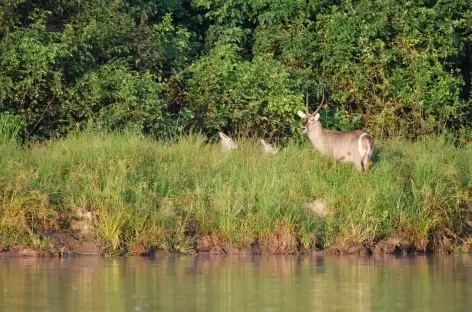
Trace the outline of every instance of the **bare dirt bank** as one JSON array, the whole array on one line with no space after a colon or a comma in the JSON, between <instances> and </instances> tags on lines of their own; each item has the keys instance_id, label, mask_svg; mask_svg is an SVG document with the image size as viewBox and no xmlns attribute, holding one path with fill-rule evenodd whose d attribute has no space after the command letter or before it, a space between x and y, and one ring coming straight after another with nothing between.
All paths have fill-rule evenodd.
<instances>
[{"instance_id":1,"label":"bare dirt bank","mask_svg":"<svg viewBox=\"0 0 472 312\"><path fill-rule=\"evenodd\" d=\"M287 244L275 238L271 239L255 239L253 243L247 244L233 243L220 239L216 234L195 237L194 242L194 248L188 253L199 255L284 255L288 254L301 255L361 255L404 254L423 254L431 251L417 249L414 245L405 240L401 240L397 238L390 238L371 244L354 243L333 245L328 248L306 249L300 243L293 246ZM52 243L49 249L34 248L23 246L16 246L6 249L0 248L0 257L61 257L71 255L80 255L103 256L107 255L105 246L99 246L94 240L80 239L71 234L63 233L52 233L48 235ZM144 256L150 256L174 253L162 249L150 248L140 244L131 255Z\"/></svg>"}]
</instances>

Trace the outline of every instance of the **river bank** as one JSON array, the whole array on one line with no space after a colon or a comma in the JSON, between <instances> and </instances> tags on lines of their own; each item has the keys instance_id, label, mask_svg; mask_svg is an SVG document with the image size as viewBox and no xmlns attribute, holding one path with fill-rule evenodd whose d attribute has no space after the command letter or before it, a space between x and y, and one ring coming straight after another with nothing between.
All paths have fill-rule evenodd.
<instances>
[{"instance_id":1,"label":"river bank","mask_svg":"<svg viewBox=\"0 0 472 312\"><path fill-rule=\"evenodd\" d=\"M288 145L275 155L264 155L258 141L240 141L238 150L223 152L216 143L208 143L203 136L187 136L173 142L160 142L132 133L111 134L97 133L82 134L27 147L10 142L2 143L0 155L0 249L5 253L35 251L55 255L71 253L146 255L158 251L186 253L233 254L281 254L318 252L351 254L407 252L465 252L471 250L471 237L472 145L457 148L440 137L424 139L414 143L398 141L378 142L374 168L366 174L360 174L350 165L337 163L321 156L309 146Z\"/></svg>"},{"instance_id":2,"label":"river bank","mask_svg":"<svg viewBox=\"0 0 472 312\"><path fill-rule=\"evenodd\" d=\"M308 249L301 245L297 245L295 249L286 249L283 243L277 239L273 239L269 241L255 241L253 244L247 245L222 241L215 235L206 235L194 238L195 242L192 250L187 250L186 254L205 255L238 255L242 256L265 255L314 255L318 256L333 255L339 256L344 255L356 255L360 256L371 255L380 255L393 254L397 255L416 254L424 254L428 251L418 249L408 241L402 241L396 238L389 238L369 245L362 243L352 243L348 245L332 245L325 249L312 248ZM80 256L105 256L109 253L96 243L95 239L87 240L80 239L69 233L61 233L55 232L46 236L49 241L47 248L23 246L19 245L11 246L9 248L0 250L0 258L21 257L57 257ZM141 245L134 249L131 255L136 256L153 257L158 255L163 256L174 254L172 251ZM471 251L469 249L462 248L462 251Z\"/></svg>"}]
</instances>

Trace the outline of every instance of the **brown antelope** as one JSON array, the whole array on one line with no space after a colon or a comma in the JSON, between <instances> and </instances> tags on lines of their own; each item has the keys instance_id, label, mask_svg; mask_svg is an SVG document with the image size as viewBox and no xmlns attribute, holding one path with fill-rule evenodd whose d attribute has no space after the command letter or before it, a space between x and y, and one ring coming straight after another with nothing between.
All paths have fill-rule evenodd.
<instances>
[{"instance_id":1,"label":"brown antelope","mask_svg":"<svg viewBox=\"0 0 472 312\"><path fill-rule=\"evenodd\" d=\"M344 162L352 162L358 171L368 171L374 148L374 141L373 136L362 130L355 130L347 132L335 131L328 131L324 129L320 121L320 115L318 112L323 104L324 98L316 110L311 114L308 113L308 95L306 101L306 113L299 111L297 112L300 117L304 119L304 123L303 132L307 134L313 146L322 154L326 154L335 159Z\"/></svg>"},{"instance_id":2,"label":"brown antelope","mask_svg":"<svg viewBox=\"0 0 472 312\"><path fill-rule=\"evenodd\" d=\"M260 141L263 146L263 149L266 154L273 154L277 153L277 150L272 144L268 143L263 139L260 140Z\"/></svg>"},{"instance_id":3,"label":"brown antelope","mask_svg":"<svg viewBox=\"0 0 472 312\"><path fill-rule=\"evenodd\" d=\"M238 148L238 145L235 143L234 142L232 138L222 132L219 132L220 141L220 145L223 150L230 150Z\"/></svg>"}]
</instances>

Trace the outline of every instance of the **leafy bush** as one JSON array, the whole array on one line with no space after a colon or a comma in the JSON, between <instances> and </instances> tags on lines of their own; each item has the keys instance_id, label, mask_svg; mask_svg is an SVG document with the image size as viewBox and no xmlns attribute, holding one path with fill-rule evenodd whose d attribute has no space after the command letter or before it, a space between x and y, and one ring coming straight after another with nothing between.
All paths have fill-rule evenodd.
<instances>
[{"instance_id":1,"label":"leafy bush","mask_svg":"<svg viewBox=\"0 0 472 312\"><path fill-rule=\"evenodd\" d=\"M414 139L423 135L449 132L463 141L470 140L472 56L472 5L466 0L450 2L391 0L328 1L272 0L192 0L182 3L176 0L154 1L147 0L45 1L8 0L0 8L0 110L22 116L26 123L25 137L45 138L62 135L96 121L112 129L135 123L145 132L160 136L190 131L203 131L210 134L220 130L251 136L257 135L285 139L293 136L294 111L303 105L303 95L308 92L313 96L310 105L314 107L324 91L329 102L324 122L331 128L346 129L363 126L377 137L403 137Z\"/></svg>"},{"instance_id":2,"label":"leafy bush","mask_svg":"<svg viewBox=\"0 0 472 312\"><path fill-rule=\"evenodd\" d=\"M222 129L235 131L241 135L279 137L290 134L291 126L295 125L294 113L301 108L301 94L294 91L290 86L296 86L294 79L288 70L275 60L256 58L251 61L244 60L237 52L238 48L235 44L217 45L209 55L201 58L191 66L189 70L193 76L188 81L190 109L198 112L203 128L215 132Z\"/></svg>"}]
</instances>

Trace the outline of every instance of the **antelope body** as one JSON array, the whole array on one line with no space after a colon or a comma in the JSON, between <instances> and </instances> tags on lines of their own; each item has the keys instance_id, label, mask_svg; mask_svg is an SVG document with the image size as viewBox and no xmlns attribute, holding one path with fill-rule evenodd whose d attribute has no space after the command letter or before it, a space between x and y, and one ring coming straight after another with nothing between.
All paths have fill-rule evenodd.
<instances>
[{"instance_id":1,"label":"antelope body","mask_svg":"<svg viewBox=\"0 0 472 312\"><path fill-rule=\"evenodd\" d=\"M277 153L277 149L271 144L267 142L263 139L260 140L260 141L263 146L263 149L266 154L273 154Z\"/></svg>"},{"instance_id":2,"label":"antelope body","mask_svg":"<svg viewBox=\"0 0 472 312\"><path fill-rule=\"evenodd\" d=\"M312 144L321 154L325 154L335 159L344 162L352 162L358 171L367 171L369 168L374 148L374 140L372 136L363 130L356 130L347 132L335 131L329 131L324 129L320 121L320 114L317 112L321 106L313 114L305 113L298 111L298 115L306 121L302 132L307 133Z\"/></svg>"},{"instance_id":3,"label":"antelope body","mask_svg":"<svg viewBox=\"0 0 472 312\"><path fill-rule=\"evenodd\" d=\"M220 145L223 150L229 150L236 149L238 146L233 140L232 138L222 132L219 132L220 141Z\"/></svg>"}]
</instances>

